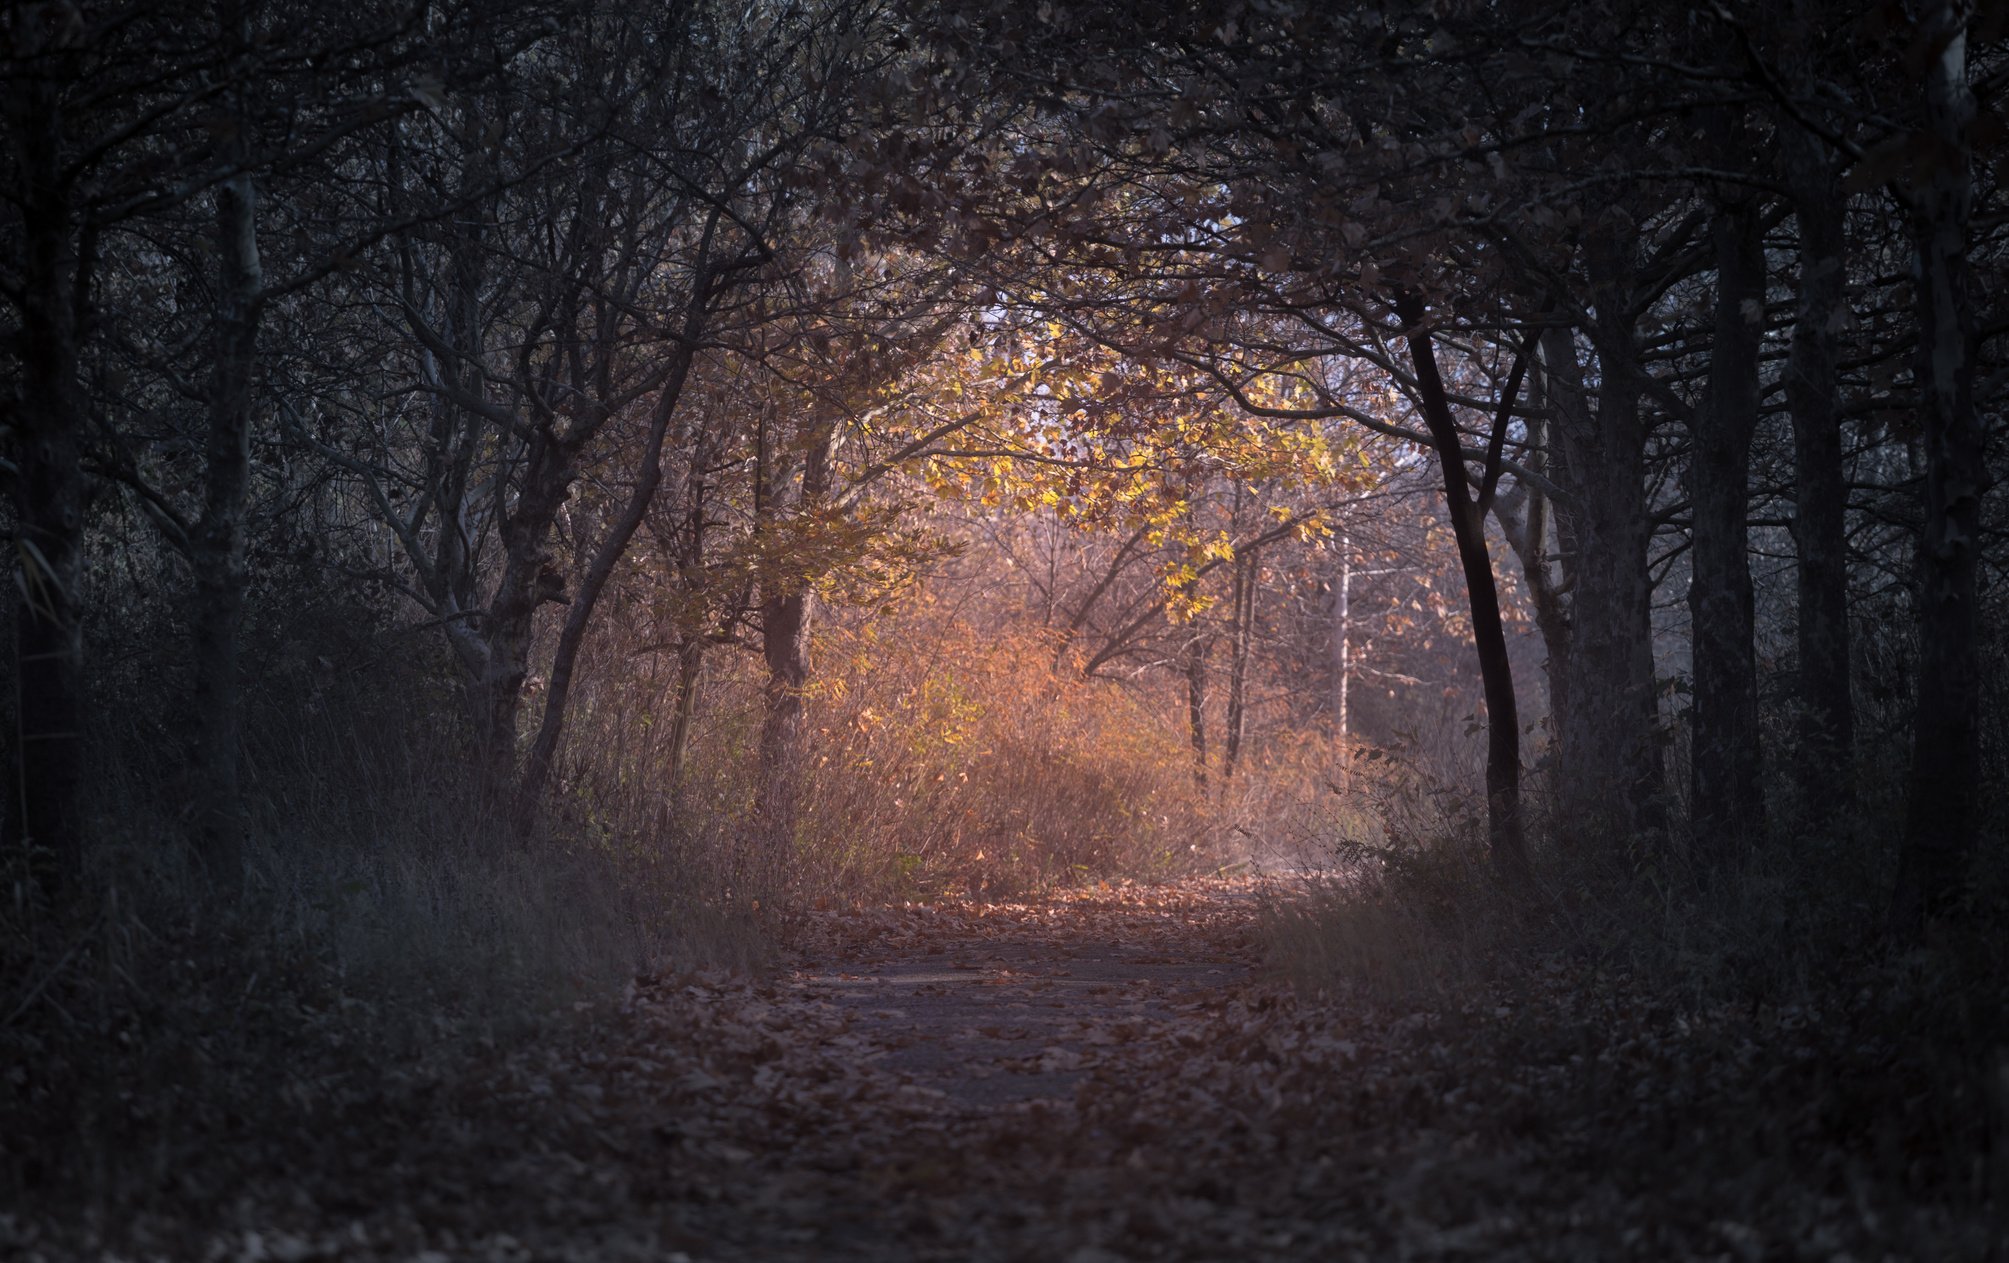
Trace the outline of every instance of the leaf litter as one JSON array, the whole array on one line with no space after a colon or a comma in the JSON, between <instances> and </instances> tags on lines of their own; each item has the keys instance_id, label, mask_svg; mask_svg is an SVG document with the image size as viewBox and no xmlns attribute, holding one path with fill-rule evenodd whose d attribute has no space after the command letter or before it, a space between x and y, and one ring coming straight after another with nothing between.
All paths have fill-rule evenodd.
<instances>
[{"instance_id":1,"label":"leaf litter","mask_svg":"<svg viewBox=\"0 0 2009 1263\"><path fill-rule=\"evenodd\" d=\"M1223 1259L1984 1258L1999 1239L1934 1165L1933 1138L1891 1129L1890 1102L1914 1089L1873 1036L1838 1055L1818 1013L1687 1011L1563 961L1542 961L1470 1002L1398 1013L1346 998L1297 996L1265 972L1255 920L1266 891L1255 879L1210 878L1163 886L1104 886L1025 903L955 902L810 913L786 968L762 979L701 972L640 977L619 1003L582 1012L565 1030L436 1073L387 1067L368 1085L308 1095L284 1116L219 1125L212 1157L234 1184L205 1214L100 1215L81 1225L0 1214L0 1248L22 1259L96 1254L213 1259L1063 1260L1067 1263ZM1892 1185L1866 1147L1918 1147L1914 1184Z\"/></svg>"}]
</instances>

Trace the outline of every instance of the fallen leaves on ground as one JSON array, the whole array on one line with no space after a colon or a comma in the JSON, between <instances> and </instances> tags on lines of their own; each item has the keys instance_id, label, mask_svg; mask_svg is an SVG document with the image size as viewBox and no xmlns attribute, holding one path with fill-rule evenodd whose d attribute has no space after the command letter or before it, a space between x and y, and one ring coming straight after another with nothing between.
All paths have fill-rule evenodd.
<instances>
[{"instance_id":1,"label":"fallen leaves on ground","mask_svg":"<svg viewBox=\"0 0 2009 1263\"><path fill-rule=\"evenodd\" d=\"M1399 1012L1295 996L1265 976L1253 927L1262 887L1218 878L1162 887L1110 886L1019 904L950 903L816 913L798 927L791 967L762 981L704 973L642 977L619 1005L582 1014L566 1035L506 1049L440 1076L387 1070L378 1089L309 1096L286 1122L293 1140L239 1171L235 1195L208 1216L99 1214L88 1229L0 1218L0 1242L25 1256L85 1253L108 1241L131 1253L220 1259L449 1258L1010 1260L1607 1258L1846 1259L1984 1257L1994 1242L1981 1191L1944 1160L1959 1139L1907 1131L1898 1102L1936 1082L1905 1073L1896 1043L1874 1034L1838 1045L1848 1013L1689 1011L1569 962L1540 962L1461 1004ZM1917 1147L1910 1183L1890 1179L1889 1145ZM233 1136L219 1128L214 1161L228 1167Z\"/></svg>"}]
</instances>

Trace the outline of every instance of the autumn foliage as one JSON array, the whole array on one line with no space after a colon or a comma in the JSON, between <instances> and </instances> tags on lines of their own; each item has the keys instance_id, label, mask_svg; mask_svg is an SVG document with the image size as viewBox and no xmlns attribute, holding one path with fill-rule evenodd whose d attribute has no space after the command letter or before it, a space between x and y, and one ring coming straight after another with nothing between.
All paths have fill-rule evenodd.
<instances>
[{"instance_id":1,"label":"autumn foliage","mask_svg":"<svg viewBox=\"0 0 2009 1263\"><path fill-rule=\"evenodd\" d=\"M1148 698L1081 677L1056 661L1051 637L1008 626L986 635L948 618L917 613L830 634L819 647L833 675L810 709L817 740L803 846L840 886L892 894L956 890L1007 895L1111 875L1167 876L1220 860L1211 805L1194 790L1177 729Z\"/></svg>"},{"instance_id":2,"label":"autumn foliage","mask_svg":"<svg viewBox=\"0 0 2009 1263\"><path fill-rule=\"evenodd\" d=\"M2009 1155L2009 580L2004 214L2005 4L1943 0L1528 3L567 0L100 0L8 5L0 16L0 709L0 1256L1052 1260L1999 1256Z\"/></svg>"}]
</instances>

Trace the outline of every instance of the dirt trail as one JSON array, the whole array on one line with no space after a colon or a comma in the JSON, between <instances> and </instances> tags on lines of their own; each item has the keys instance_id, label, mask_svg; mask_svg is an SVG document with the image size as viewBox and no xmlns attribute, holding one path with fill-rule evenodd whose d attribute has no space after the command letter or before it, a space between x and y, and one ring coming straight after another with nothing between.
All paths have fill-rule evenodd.
<instances>
[{"instance_id":1,"label":"dirt trail","mask_svg":"<svg viewBox=\"0 0 2009 1263\"><path fill-rule=\"evenodd\" d=\"M1166 1036L1163 1025L1255 979L1255 964L1245 927L1253 892L1223 883L1168 892L1092 893L1040 906L1009 905L984 909L917 907L869 921L803 960L788 989L805 1003L829 1005L847 1018L850 1029L882 1051L877 1067L953 1104L979 1110L1032 1101L1070 1102L1106 1050L1136 1039Z\"/></svg>"},{"instance_id":2,"label":"dirt trail","mask_svg":"<svg viewBox=\"0 0 2009 1263\"><path fill-rule=\"evenodd\" d=\"M1996 1257L1980 1221L1935 1209L1909 1218L1903 1189L1839 1201L1821 1172L1861 1161L1829 1134L1821 1080L1788 1078L1747 1034L1749 1016L1680 1012L1615 984L1589 989L1558 966L1436 1011L1299 1000L1262 974L1254 938L1259 888L1246 881L1092 890L1025 905L934 905L814 915L790 968L763 981L701 975L643 978L623 1003L583 1013L562 1037L508 1044L483 1061L399 1068L374 1059L364 1075L297 1086L298 1114L215 1123L216 1170L171 1172L186 1190L114 1224L117 1255L208 1259L649 1260L653 1263L948 1263L1125 1263L1244 1260ZM0 1255L103 1258L105 1241L62 1241L0 1210ZM1923 1225L1938 1246L1915 1254L1889 1243ZM1858 1077L1888 1074L1873 1047Z\"/></svg>"},{"instance_id":3,"label":"dirt trail","mask_svg":"<svg viewBox=\"0 0 2009 1263\"><path fill-rule=\"evenodd\" d=\"M1254 887L1226 881L1084 892L1037 904L917 906L819 918L794 971L768 994L775 1020L824 1035L791 1066L793 1081L841 1084L827 1096L786 1102L765 1145L748 1140L725 1151L750 1177L680 1225L690 1259L1048 1259L1084 1263L1163 1257L1252 1257L1266 1226L1208 1160L1221 1138L1186 1134L1184 1125L1219 1126L1179 1113L1166 1088L1204 1085L1208 1071L1202 1031L1259 981L1252 933ZM843 1053L841 1068L820 1059L834 1049Z\"/></svg>"},{"instance_id":4,"label":"dirt trail","mask_svg":"<svg viewBox=\"0 0 2009 1263\"><path fill-rule=\"evenodd\" d=\"M526 1189L591 1184L574 1216L598 1220L592 1239L552 1232L547 1211L513 1235L539 1253L702 1260L1051 1260L1057 1263L1120 1263L1124 1260L1370 1257L1357 1178L1343 1178L1319 1135L1289 1126L1281 1083L1328 1076L1353 1046L1291 1025L1287 1000L1262 982L1253 931L1258 902L1252 882L1220 880L1161 887L1100 888L1027 904L951 904L823 914L811 919L792 971L761 986L715 979L659 979L641 988L626 1010L619 1051L592 1066L594 1087L576 1070L533 1079L561 1099L585 1098L601 1157L580 1159L583 1141L547 1137L553 1158L520 1173Z\"/></svg>"},{"instance_id":5,"label":"dirt trail","mask_svg":"<svg viewBox=\"0 0 2009 1263\"><path fill-rule=\"evenodd\" d=\"M1276 1022L1289 1006L1259 978L1252 882L1215 880L1160 887L1104 887L1026 904L935 904L813 914L798 930L789 966L763 980L705 974L644 977L620 1005L585 1011L554 1038L504 1043L484 1058L386 1065L380 1052L346 1072L290 1085L288 1105L262 1120L218 1120L210 1164L164 1173L181 1188L70 1239L0 1213L0 1246L49 1259L119 1255L222 1259L651 1260L657 1263L974 1260L1104 1263L1151 1259L1327 1258L1357 1219L1320 1190L1332 1166L1288 1143L1274 1067L1315 1075L1351 1047Z\"/></svg>"}]
</instances>

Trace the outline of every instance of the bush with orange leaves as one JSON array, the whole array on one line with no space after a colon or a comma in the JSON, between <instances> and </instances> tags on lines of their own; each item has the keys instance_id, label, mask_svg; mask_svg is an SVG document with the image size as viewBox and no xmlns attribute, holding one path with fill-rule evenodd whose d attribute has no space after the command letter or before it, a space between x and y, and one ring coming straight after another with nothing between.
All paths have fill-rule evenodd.
<instances>
[{"instance_id":1,"label":"bush with orange leaves","mask_svg":"<svg viewBox=\"0 0 2009 1263\"><path fill-rule=\"evenodd\" d=\"M797 841L813 881L849 894L916 895L952 891L1008 895L1085 879L1163 876L1217 863L1219 814L1195 787L1179 722L1147 691L1082 677L1057 659L1053 640L1035 628L985 634L955 623L911 617L827 633L818 648L823 680L810 691L810 771Z\"/></svg>"},{"instance_id":2,"label":"bush with orange leaves","mask_svg":"<svg viewBox=\"0 0 2009 1263\"><path fill-rule=\"evenodd\" d=\"M778 897L839 901L963 894L1007 897L1093 880L1166 878L1256 859L1295 867L1327 865L1336 845L1376 832L1379 770L1358 763L1349 779L1329 736L1274 722L1252 725L1239 769L1227 782L1217 754L1206 791L1196 784L1182 679L1167 671L1125 680L1085 677L1048 628L1026 623L973 626L923 599L866 617L832 618L816 634L812 676L804 694L807 732L793 834L775 854L755 817L764 675L755 655L717 650L707 656L686 758L669 754L675 671L614 643L603 646L572 728L555 815L589 812L615 846L642 846L727 902Z\"/></svg>"}]
</instances>

